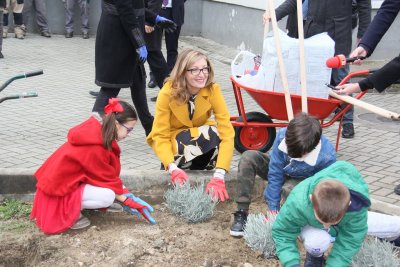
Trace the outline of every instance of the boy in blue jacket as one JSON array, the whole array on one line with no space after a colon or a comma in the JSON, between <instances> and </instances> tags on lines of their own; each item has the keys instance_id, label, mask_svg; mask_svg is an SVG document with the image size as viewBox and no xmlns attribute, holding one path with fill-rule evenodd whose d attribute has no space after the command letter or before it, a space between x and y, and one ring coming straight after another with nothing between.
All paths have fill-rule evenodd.
<instances>
[{"instance_id":1,"label":"boy in blue jacket","mask_svg":"<svg viewBox=\"0 0 400 267\"><path fill-rule=\"evenodd\" d=\"M268 184L264 192L264 196L270 211L279 211L280 205L282 187L286 178L294 178L300 181L311 176L330 165L336 161L336 156L335 149L326 137L322 135L322 129L319 121L315 118L304 113L300 113L289 123L287 128L282 128L279 132L274 142L272 150L269 155L260 151L250 150L244 152L239 162L237 178L238 179L237 196L236 200L237 204L237 210L234 214L234 221L230 229L231 236L239 237L243 236L244 227L246 222L256 175L268 181Z\"/></svg>"}]
</instances>

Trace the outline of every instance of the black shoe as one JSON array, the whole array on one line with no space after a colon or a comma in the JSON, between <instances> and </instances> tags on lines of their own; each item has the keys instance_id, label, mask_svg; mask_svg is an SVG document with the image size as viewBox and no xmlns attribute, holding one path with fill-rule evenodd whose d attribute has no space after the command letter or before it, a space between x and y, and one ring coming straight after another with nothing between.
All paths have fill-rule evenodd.
<instances>
[{"instance_id":1,"label":"black shoe","mask_svg":"<svg viewBox=\"0 0 400 267\"><path fill-rule=\"evenodd\" d=\"M325 260L323 255L319 257L315 257L310 254L307 251L306 256L306 258L304 263L304 267L321 267L325 264Z\"/></svg>"},{"instance_id":2,"label":"black shoe","mask_svg":"<svg viewBox=\"0 0 400 267\"><path fill-rule=\"evenodd\" d=\"M41 36L45 37L50 38L51 36L50 32L46 31L42 31L44 32L41 32Z\"/></svg>"},{"instance_id":3,"label":"black shoe","mask_svg":"<svg viewBox=\"0 0 400 267\"><path fill-rule=\"evenodd\" d=\"M72 38L73 36L73 32L68 32L65 34L65 38Z\"/></svg>"},{"instance_id":4,"label":"black shoe","mask_svg":"<svg viewBox=\"0 0 400 267\"><path fill-rule=\"evenodd\" d=\"M156 102L157 100L157 96L155 97L150 98L150 99L152 102Z\"/></svg>"},{"instance_id":5,"label":"black shoe","mask_svg":"<svg viewBox=\"0 0 400 267\"><path fill-rule=\"evenodd\" d=\"M342 125L342 137L345 138L353 138L355 133L354 130L354 128L353 123L347 123Z\"/></svg>"},{"instance_id":6,"label":"black shoe","mask_svg":"<svg viewBox=\"0 0 400 267\"><path fill-rule=\"evenodd\" d=\"M0 58L4 58L4 54L3 56L2 52L0 52Z\"/></svg>"},{"instance_id":7,"label":"black shoe","mask_svg":"<svg viewBox=\"0 0 400 267\"><path fill-rule=\"evenodd\" d=\"M234 213L234 221L230 229L230 235L236 237L242 237L244 233L245 225L247 221L248 211L241 209Z\"/></svg>"},{"instance_id":8,"label":"black shoe","mask_svg":"<svg viewBox=\"0 0 400 267\"><path fill-rule=\"evenodd\" d=\"M95 97L96 97L100 94L99 93L98 91L94 91L90 90L89 93L91 95Z\"/></svg>"},{"instance_id":9,"label":"black shoe","mask_svg":"<svg viewBox=\"0 0 400 267\"><path fill-rule=\"evenodd\" d=\"M82 38L85 39L89 39L90 35L89 37L89 33L85 32L87 33L83 33Z\"/></svg>"},{"instance_id":10,"label":"black shoe","mask_svg":"<svg viewBox=\"0 0 400 267\"><path fill-rule=\"evenodd\" d=\"M156 85L155 81L151 79L148 83L147 87L148 86L150 88L155 88L156 86Z\"/></svg>"},{"instance_id":11,"label":"black shoe","mask_svg":"<svg viewBox=\"0 0 400 267\"><path fill-rule=\"evenodd\" d=\"M395 194L400 195L400 183L399 185L395 186L394 191Z\"/></svg>"},{"instance_id":12,"label":"black shoe","mask_svg":"<svg viewBox=\"0 0 400 267\"><path fill-rule=\"evenodd\" d=\"M398 238L392 241L389 242L392 243L394 246L399 247L400 247L400 237L398 237Z\"/></svg>"}]
</instances>

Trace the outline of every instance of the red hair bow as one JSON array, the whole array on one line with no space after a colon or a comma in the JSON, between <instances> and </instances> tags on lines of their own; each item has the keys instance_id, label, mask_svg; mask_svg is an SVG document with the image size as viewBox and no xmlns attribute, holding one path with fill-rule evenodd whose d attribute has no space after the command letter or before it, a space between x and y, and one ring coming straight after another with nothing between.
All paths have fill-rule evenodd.
<instances>
[{"instance_id":1,"label":"red hair bow","mask_svg":"<svg viewBox=\"0 0 400 267\"><path fill-rule=\"evenodd\" d=\"M104 111L106 115L109 115L110 113L119 112L123 112L124 110L122 106L119 102L119 99L117 98L110 98L106 107L105 105Z\"/></svg>"}]
</instances>

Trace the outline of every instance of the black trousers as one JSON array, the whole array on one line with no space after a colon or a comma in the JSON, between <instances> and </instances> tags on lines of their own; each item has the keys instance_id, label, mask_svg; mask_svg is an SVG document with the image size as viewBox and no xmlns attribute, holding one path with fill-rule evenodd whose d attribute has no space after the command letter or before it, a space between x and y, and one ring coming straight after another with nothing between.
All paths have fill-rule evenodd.
<instances>
[{"instance_id":1,"label":"black trousers","mask_svg":"<svg viewBox=\"0 0 400 267\"><path fill-rule=\"evenodd\" d=\"M181 29L181 25L179 25L175 31L171 33L169 33L165 32L165 40L167 52L167 59L168 69L170 73L175 64L178 54L178 42L180 34ZM160 15L168 19L169 19L173 20L172 15L172 10L171 8L167 8L165 9L161 9L160 11Z\"/></svg>"},{"instance_id":2,"label":"black trousers","mask_svg":"<svg viewBox=\"0 0 400 267\"><path fill-rule=\"evenodd\" d=\"M145 35L146 45L148 50L148 54L147 61L150 68L151 75L151 79L154 80L159 88L162 88L165 78L169 75L169 71L167 63L161 50L162 46L162 38L163 30L156 26L153 32Z\"/></svg>"},{"instance_id":3,"label":"black trousers","mask_svg":"<svg viewBox=\"0 0 400 267\"><path fill-rule=\"evenodd\" d=\"M147 59L148 65L149 63L150 70L158 87L162 88L165 78L169 75L169 71L167 63L161 51L162 50L156 50L154 51L148 51L148 55Z\"/></svg>"},{"instance_id":4,"label":"black trousers","mask_svg":"<svg viewBox=\"0 0 400 267\"><path fill-rule=\"evenodd\" d=\"M135 71L133 79L133 83L130 88L132 101L136 109L138 116L145 131L146 137L151 131L154 118L149 111L146 94L145 75L143 67L138 66ZM117 97L121 89L122 88L118 88L102 87L101 88L95 102L92 110L93 112L104 113L104 107L108 104L108 100L111 98Z\"/></svg>"}]
</instances>

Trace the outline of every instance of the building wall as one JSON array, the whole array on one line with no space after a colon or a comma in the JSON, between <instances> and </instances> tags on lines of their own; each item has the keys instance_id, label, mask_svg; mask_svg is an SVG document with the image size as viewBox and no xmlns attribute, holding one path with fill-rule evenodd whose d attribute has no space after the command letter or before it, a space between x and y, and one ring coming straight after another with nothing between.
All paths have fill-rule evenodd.
<instances>
[{"instance_id":1,"label":"building wall","mask_svg":"<svg viewBox=\"0 0 400 267\"><path fill-rule=\"evenodd\" d=\"M190 18L198 12L194 6L194 2L202 2L202 30L196 29L197 33L201 31L201 36L208 38L231 47L249 50L255 53L260 53L262 49L263 38L263 31L262 18L263 10L260 3L266 1L248 0L249 4L245 6L238 4L231 4L239 0L188 0L186 6L186 18ZM400 16L398 16L391 27L381 41L371 58L374 60L383 60L390 59L396 56L400 53L399 45L400 41ZM195 30L194 28L184 26L182 34L192 34ZM279 22L280 29L285 29L286 19ZM372 7L379 7L379 1L375 1ZM356 28L353 38L353 47L356 41ZM372 11L372 17L376 14L377 8ZM239 1L242 3L247 3L247 1Z\"/></svg>"},{"instance_id":2,"label":"building wall","mask_svg":"<svg viewBox=\"0 0 400 267\"><path fill-rule=\"evenodd\" d=\"M182 35L192 35L205 37L234 48L250 50L255 53L261 53L263 40L263 33L262 16L266 1L256 0L186 0L186 8L185 23L182 29ZM393 58L399 54L400 32L400 15L395 21L378 46L371 59L381 60ZM53 34L64 34L65 13L63 5L61 0L47 0L48 15L50 28ZM93 36L96 32L101 12L101 0L90 0L90 22L91 28L90 32ZM80 13L77 5L74 18L75 28L75 33L80 35ZM33 15L30 24L30 31L37 31L36 23L33 23L34 16ZM278 23L281 29L285 29L286 21L283 20ZM379 7L381 1L373 0L373 7ZM277 5L284 0L276 0ZM373 9L373 17L376 13L376 9ZM355 42L355 32L353 38L353 45Z\"/></svg>"}]
</instances>

